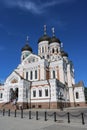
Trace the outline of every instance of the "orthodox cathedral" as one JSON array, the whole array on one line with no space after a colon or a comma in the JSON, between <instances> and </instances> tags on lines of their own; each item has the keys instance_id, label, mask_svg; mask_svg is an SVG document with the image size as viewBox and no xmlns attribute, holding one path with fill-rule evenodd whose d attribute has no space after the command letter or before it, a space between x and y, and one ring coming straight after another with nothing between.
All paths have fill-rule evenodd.
<instances>
[{"instance_id":1,"label":"orthodox cathedral","mask_svg":"<svg viewBox=\"0 0 87 130\"><path fill-rule=\"evenodd\" d=\"M2 108L9 107L11 108L15 106L18 108L20 107L25 108L40 108L51 109L55 108L56 109L62 107L60 108L75 106L83 106L85 105L84 86L83 82L81 81L77 84L75 83L74 68L72 61L68 58L68 53L65 52L62 46L62 44L60 40L55 35L55 31L53 27L52 30L52 37L48 36L46 30L46 25L44 25L44 32L43 36L39 38L38 43L38 55L33 54L32 48L31 48L29 43L28 36L24 46L21 50L21 62L18 66L7 78L4 84L0 86L0 107Z\"/></svg>"}]
</instances>

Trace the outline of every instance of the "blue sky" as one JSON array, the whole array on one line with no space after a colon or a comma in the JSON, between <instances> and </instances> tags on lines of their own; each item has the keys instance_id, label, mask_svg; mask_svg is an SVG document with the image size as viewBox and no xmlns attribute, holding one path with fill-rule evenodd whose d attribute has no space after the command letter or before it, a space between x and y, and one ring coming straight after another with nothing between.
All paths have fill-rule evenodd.
<instances>
[{"instance_id":1,"label":"blue sky","mask_svg":"<svg viewBox=\"0 0 87 130\"><path fill-rule=\"evenodd\" d=\"M86 56L87 50L87 0L0 0L0 60L0 82L4 82L6 78L17 66L20 63L21 49L25 44L26 38L28 34L29 38L29 43L33 50L33 52L37 54L37 50L38 46L37 42L39 38L43 35L43 27L45 23L47 26L47 34L51 36L52 36L51 28L54 27L55 29L55 34L62 42L64 46L64 50L69 54L69 57L73 62L75 70L75 78L77 83L79 80L83 80L86 87L87 85L87 60Z\"/></svg>"}]
</instances>

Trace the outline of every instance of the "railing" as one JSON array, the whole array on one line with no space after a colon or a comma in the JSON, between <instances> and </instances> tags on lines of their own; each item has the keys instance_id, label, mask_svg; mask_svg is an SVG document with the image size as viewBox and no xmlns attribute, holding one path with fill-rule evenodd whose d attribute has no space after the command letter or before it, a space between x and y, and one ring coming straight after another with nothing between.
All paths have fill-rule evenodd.
<instances>
[{"instance_id":1,"label":"railing","mask_svg":"<svg viewBox=\"0 0 87 130\"><path fill-rule=\"evenodd\" d=\"M82 125L87 124L87 112L71 113L73 112L46 112L48 111L42 112L42 113L38 111L34 111L34 112L30 110L28 111L24 111L22 108L20 111L18 110L11 111L10 109L8 110L2 109L4 110L0 110L0 116L8 116L8 117L12 116L16 118L17 117L19 117L23 119L25 116L29 118L27 119L31 119L35 117L36 117L36 120L38 120L42 118L44 118L44 121L47 121L51 119L52 120L55 122L59 121L60 118L67 121L67 123L69 123L73 122L72 118L73 120L73 117L75 122L76 120L80 120L82 124Z\"/></svg>"}]
</instances>

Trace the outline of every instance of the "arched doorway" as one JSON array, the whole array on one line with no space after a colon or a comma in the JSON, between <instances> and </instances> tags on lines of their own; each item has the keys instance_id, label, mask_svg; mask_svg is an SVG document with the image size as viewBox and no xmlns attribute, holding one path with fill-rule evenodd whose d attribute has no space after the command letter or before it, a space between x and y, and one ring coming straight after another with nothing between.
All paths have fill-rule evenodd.
<instances>
[{"instance_id":1,"label":"arched doorway","mask_svg":"<svg viewBox=\"0 0 87 130\"><path fill-rule=\"evenodd\" d=\"M13 102L13 100L16 100L17 102L18 98L18 88L15 88L15 90L12 89L14 88L10 88L10 101Z\"/></svg>"},{"instance_id":2,"label":"arched doorway","mask_svg":"<svg viewBox=\"0 0 87 130\"><path fill-rule=\"evenodd\" d=\"M14 92L13 88L10 88L10 101L13 101L14 97Z\"/></svg>"},{"instance_id":3,"label":"arched doorway","mask_svg":"<svg viewBox=\"0 0 87 130\"><path fill-rule=\"evenodd\" d=\"M14 100L15 98L17 102L18 98L18 88L15 88L14 93Z\"/></svg>"}]
</instances>

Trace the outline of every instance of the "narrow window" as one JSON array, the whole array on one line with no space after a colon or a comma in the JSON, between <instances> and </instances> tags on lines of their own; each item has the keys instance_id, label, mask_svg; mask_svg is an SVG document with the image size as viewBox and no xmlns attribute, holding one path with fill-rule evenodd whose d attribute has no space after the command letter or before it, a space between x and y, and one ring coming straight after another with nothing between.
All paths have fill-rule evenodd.
<instances>
[{"instance_id":1,"label":"narrow window","mask_svg":"<svg viewBox=\"0 0 87 130\"><path fill-rule=\"evenodd\" d=\"M26 88L26 98L28 98L28 90Z\"/></svg>"},{"instance_id":2,"label":"narrow window","mask_svg":"<svg viewBox=\"0 0 87 130\"><path fill-rule=\"evenodd\" d=\"M48 89L45 89L45 96L48 96Z\"/></svg>"},{"instance_id":3,"label":"narrow window","mask_svg":"<svg viewBox=\"0 0 87 130\"><path fill-rule=\"evenodd\" d=\"M26 78L28 81L28 72L26 72Z\"/></svg>"},{"instance_id":4,"label":"narrow window","mask_svg":"<svg viewBox=\"0 0 87 130\"><path fill-rule=\"evenodd\" d=\"M54 53L54 47L52 50L52 53Z\"/></svg>"},{"instance_id":5,"label":"narrow window","mask_svg":"<svg viewBox=\"0 0 87 130\"><path fill-rule=\"evenodd\" d=\"M0 98L4 97L3 96L2 92L0 95Z\"/></svg>"},{"instance_id":6,"label":"narrow window","mask_svg":"<svg viewBox=\"0 0 87 130\"><path fill-rule=\"evenodd\" d=\"M80 98L79 97L79 93L77 91L76 93L76 99Z\"/></svg>"},{"instance_id":7,"label":"narrow window","mask_svg":"<svg viewBox=\"0 0 87 130\"><path fill-rule=\"evenodd\" d=\"M42 90L39 90L39 97L42 97Z\"/></svg>"},{"instance_id":8,"label":"narrow window","mask_svg":"<svg viewBox=\"0 0 87 130\"><path fill-rule=\"evenodd\" d=\"M44 53L44 47L42 47L42 53Z\"/></svg>"},{"instance_id":9,"label":"narrow window","mask_svg":"<svg viewBox=\"0 0 87 130\"><path fill-rule=\"evenodd\" d=\"M35 79L37 79L37 70L35 70Z\"/></svg>"},{"instance_id":10,"label":"narrow window","mask_svg":"<svg viewBox=\"0 0 87 130\"><path fill-rule=\"evenodd\" d=\"M25 59L24 55L23 57L23 61Z\"/></svg>"},{"instance_id":11,"label":"narrow window","mask_svg":"<svg viewBox=\"0 0 87 130\"><path fill-rule=\"evenodd\" d=\"M48 60L49 59L49 55L47 55Z\"/></svg>"},{"instance_id":12,"label":"narrow window","mask_svg":"<svg viewBox=\"0 0 87 130\"><path fill-rule=\"evenodd\" d=\"M30 72L30 77L31 81L33 77L33 74L31 70Z\"/></svg>"},{"instance_id":13,"label":"narrow window","mask_svg":"<svg viewBox=\"0 0 87 130\"><path fill-rule=\"evenodd\" d=\"M56 50L57 54L58 52L58 47Z\"/></svg>"},{"instance_id":14,"label":"narrow window","mask_svg":"<svg viewBox=\"0 0 87 130\"><path fill-rule=\"evenodd\" d=\"M53 69L53 78L55 78L55 71Z\"/></svg>"},{"instance_id":15,"label":"narrow window","mask_svg":"<svg viewBox=\"0 0 87 130\"><path fill-rule=\"evenodd\" d=\"M42 56L43 59L46 57Z\"/></svg>"},{"instance_id":16,"label":"narrow window","mask_svg":"<svg viewBox=\"0 0 87 130\"><path fill-rule=\"evenodd\" d=\"M36 90L33 90L33 97L36 97Z\"/></svg>"}]
</instances>

